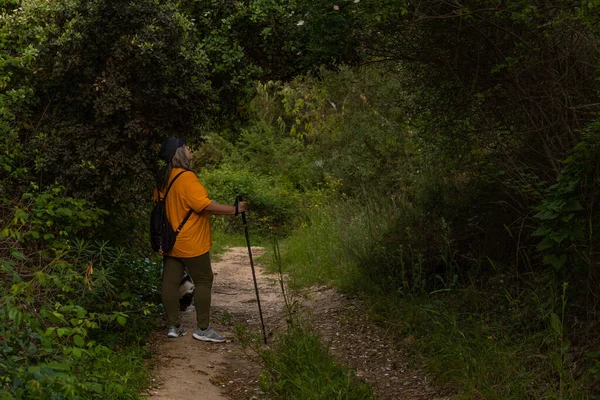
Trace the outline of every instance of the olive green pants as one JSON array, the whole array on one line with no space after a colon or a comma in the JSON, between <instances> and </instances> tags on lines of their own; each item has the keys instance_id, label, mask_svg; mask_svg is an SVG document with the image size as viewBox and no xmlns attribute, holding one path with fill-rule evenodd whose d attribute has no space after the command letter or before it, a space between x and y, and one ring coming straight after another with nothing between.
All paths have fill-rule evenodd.
<instances>
[{"instance_id":1,"label":"olive green pants","mask_svg":"<svg viewBox=\"0 0 600 400\"><path fill-rule=\"evenodd\" d=\"M211 293L213 281L213 274L209 254L208 252L200 256L191 258L177 258L164 256L162 287L162 300L169 323L169 325L179 325L180 321L179 302L179 287L185 268L188 272L195 286L194 297L194 304L197 316L197 327L203 330L208 328L210 320Z\"/></svg>"}]
</instances>

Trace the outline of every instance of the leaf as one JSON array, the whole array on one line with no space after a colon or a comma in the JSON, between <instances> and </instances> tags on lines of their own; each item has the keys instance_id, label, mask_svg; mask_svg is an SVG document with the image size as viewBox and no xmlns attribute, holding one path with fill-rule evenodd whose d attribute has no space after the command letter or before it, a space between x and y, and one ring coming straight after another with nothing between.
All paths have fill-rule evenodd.
<instances>
[{"instance_id":1,"label":"leaf","mask_svg":"<svg viewBox=\"0 0 600 400\"><path fill-rule=\"evenodd\" d=\"M542 211L538 213L534 216L534 218L542 220L548 220L555 219L558 215L556 212L548 210L544 211Z\"/></svg>"},{"instance_id":2,"label":"leaf","mask_svg":"<svg viewBox=\"0 0 600 400\"><path fill-rule=\"evenodd\" d=\"M553 313L550 315L551 319L551 326L554 332L558 334L558 335L562 335L562 323L559 318L555 313Z\"/></svg>"},{"instance_id":3,"label":"leaf","mask_svg":"<svg viewBox=\"0 0 600 400\"><path fill-rule=\"evenodd\" d=\"M80 358L81 358L83 351L81 348L74 347L73 349L72 347L72 353L75 357Z\"/></svg>"},{"instance_id":4,"label":"leaf","mask_svg":"<svg viewBox=\"0 0 600 400\"><path fill-rule=\"evenodd\" d=\"M584 238L585 234L580 225L574 224L576 225L571 225L571 231L570 233L572 240L581 240Z\"/></svg>"},{"instance_id":5,"label":"leaf","mask_svg":"<svg viewBox=\"0 0 600 400\"><path fill-rule=\"evenodd\" d=\"M561 242L569 236L569 231L565 228L560 232L558 232L550 236L551 239L560 244Z\"/></svg>"},{"instance_id":6,"label":"leaf","mask_svg":"<svg viewBox=\"0 0 600 400\"><path fill-rule=\"evenodd\" d=\"M72 329L70 328L58 328L57 331L59 337L60 337L71 334L72 333Z\"/></svg>"},{"instance_id":7,"label":"leaf","mask_svg":"<svg viewBox=\"0 0 600 400\"><path fill-rule=\"evenodd\" d=\"M73 337L73 341L75 345L79 347L83 347L85 344L84 340L80 335L76 335Z\"/></svg>"},{"instance_id":8,"label":"leaf","mask_svg":"<svg viewBox=\"0 0 600 400\"><path fill-rule=\"evenodd\" d=\"M69 365L65 363L52 362L48 364L48 367L55 370L69 371L70 370L70 366Z\"/></svg>"},{"instance_id":9,"label":"leaf","mask_svg":"<svg viewBox=\"0 0 600 400\"><path fill-rule=\"evenodd\" d=\"M15 213L15 218L19 219L24 222L28 220L29 218L29 214L22 210L17 210Z\"/></svg>"},{"instance_id":10,"label":"leaf","mask_svg":"<svg viewBox=\"0 0 600 400\"><path fill-rule=\"evenodd\" d=\"M572 198L570 199L569 199L563 209L565 211L571 212L572 211L579 211L583 209L583 208L580 203L576 199Z\"/></svg>"},{"instance_id":11,"label":"leaf","mask_svg":"<svg viewBox=\"0 0 600 400\"><path fill-rule=\"evenodd\" d=\"M585 357L589 359L590 358L600 358L600 350L596 350L598 351L593 351L586 354Z\"/></svg>"},{"instance_id":12,"label":"leaf","mask_svg":"<svg viewBox=\"0 0 600 400\"><path fill-rule=\"evenodd\" d=\"M51 350L52 348L52 341L49 339L45 337L42 337L40 340L43 347L47 350Z\"/></svg>"},{"instance_id":13,"label":"leaf","mask_svg":"<svg viewBox=\"0 0 600 400\"><path fill-rule=\"evenodd\" d=\"M120 316L117 316L117 321L120 325L124 326L126 323L126 317L122 315L118 315Z\"/></svg>"},{"instance_id":14,"label":"leaf","mask_svg":"<svg viewBox=\"0 0 600 400\"><path fill-rule=\"evenodd\" d=\"M46 280L46 274L43 272L41 271L37 271L33 273L33 277L36 281L40 283L44 283Z\"/></svg>"},{"instance_id":15,"label":"leaf","mask_svg":"<svg viewBox=\"0 0 600 400\"><path fill-rule=\"evenodd\" d=\"M546 205L547 209L553 211L561 211L563 208L565 204L565 201L561 199L558 199L551 202Z\"/></svg>"},{"instance_id":16,"label":"leaf","mask_svg":"<svg viewBox=\"0 0 600 400\"><path fill-rule=\"evenodd\" d=\"M550 232L552 231L547 227L545 225L541 225L543 226L538 227L538 229L531 234L531 235L535 237L544 236Z\"/></svg>"},{"instance_id":17,"label":"leaf","mask_svg":"<svg viewBox=\"0 0 600 400\"><path fill-rule=\"evenodd\" d=\"M10 308L9 307L8 315L9 319L13 320L18 328L22 320L23 315L20 310L14 307Z\"/></svg>"},{"instance_id":18,"label":"leaf","mask_svg":"<svg viewBox=\"0 0 600 400\"><path fill-rule=\"evenodd\" d=\"M540 242L537 247L538 252L539 251L543 251L553 247L554 245L553 241L549 238L546 238Z\"/></svg>"},{"instance_id":19,"label":"leaf","mask_svg":"<svg viewBox=\"0 0 600 400\"><path fill-rule=\"evenodd\" d=\"M95 383L89 383L89 388L93 391L100 394L101 393L103 392L103 387L101 384L93 382Z\"/></svg>"},{"instance_id":20,"label":"leaf","mask_svg":"<svg viewBox=\"0 0 600 400\"><path fill-rule=\"evenodd\" d=\"M565 222L569 222L574 216L575 214L573 213L571 213L567 215L561 217L561 221Z\"/></svg>"},{"instance_id":21,"label":"leaf","mask_svg":"<svg viewBox=\"0 0 600 400\"><path fill-rule=\"evenodd\" d=\"M21 261L26 260L26 256L22 253L15 249L12 249L12 247L9 251L11 256L16 259Z\"/></svg>"},{"instance_id":22,"label":"leaf","mask_svg":"<svg viewBox=\"0 0 600 400\"><path fill-rule=\"evenodd\" d=\"M548 256L544 257L544 263L552 265L556 271L557 271L562 268L565 263L567 259L567 255L563 254L559 256L553 254Z\"/></svg>"},{"instance_id":23,"label":"leaf","mask_svg":"<svg viewBox=\"0 0 600 400\"><path fill-rule=\"evenodd\" d=\"M58 208L56 211L57 214L69 217L73 215L73 213L71 209L65 208Z\"/></svg>"},{"instance_id":24,"label":"leaf","mask_svg":"<svg viewBox=\"0 0 600 400\"><path fill-rule=\"evenodd\" d=\"M548 357L551 363L556 370L559 371L563 369L562 363L562 359L559 354L555 353L551 354Z\"/></svg>"},{"instance_id":25,"label":"leaf","mask_svg":"<svg viewBox=\"0 0 600 400\"><path fill-rule=\"evenodd\" d=\"M0 259L0 266L4 267L5 268L10 268L14 267L15 263L16 262L6 259Z\"/></svg>"}]
</instances>

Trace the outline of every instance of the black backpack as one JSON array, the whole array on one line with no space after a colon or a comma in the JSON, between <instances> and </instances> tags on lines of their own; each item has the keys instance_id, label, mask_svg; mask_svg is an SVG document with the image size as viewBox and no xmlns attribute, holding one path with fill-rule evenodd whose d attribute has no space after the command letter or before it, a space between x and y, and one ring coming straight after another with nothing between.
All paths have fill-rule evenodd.
<instances>
[{"instance_id":1,"label":"black backpack","mask_svg":"<svg viewBox=\"0 0 600 400\"><path fill-rule=\"evenodd\" d=\"M173 229L167 218L165 200L171 187L177 178L186 171L182 171L173 178L168 187L163 198L160 197L160 191L158 189L158 197L154 204L151 214L150 223L150 238L152 249L157 252L167 253L171 251L175 243L178 234L193 212L191 209L175 231Z\"/></svg>"}]
</instances>

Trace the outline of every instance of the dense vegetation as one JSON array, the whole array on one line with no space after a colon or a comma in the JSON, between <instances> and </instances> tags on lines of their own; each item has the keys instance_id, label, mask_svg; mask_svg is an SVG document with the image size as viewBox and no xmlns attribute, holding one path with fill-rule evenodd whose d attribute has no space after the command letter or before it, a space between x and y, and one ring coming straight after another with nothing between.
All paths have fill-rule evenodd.
<instances>
[{"instance_id":1,"label":"dense vegetation","mask_svg":"<svg viewBox=\"0 0 600 400\"><path fill-rule=\"evenodd\" d=\"M140 347L157 317L155 286L161 267L149 254L145 229L158 145L166 136L186 134L196 145L196 167L214 199L228 204L240 193L253 204L252 224L262 235L284 237L283 262L297 287L323 281L371 297L375 319L394 327L397 335L416 337L415 352L438 380L464 398L590 398L598 389L600 374L598 319L600 272L597 233L600 221L594 208L598 194L600 123L598 119L600 4L597 0L469 0L287 1L156 1L10 0L0 5L0 297L0 398L135 398L145 378ZM290 335L290 346L306 339ZM221 232L235 229L219 221Z\"/></svg>"}]
</instances>

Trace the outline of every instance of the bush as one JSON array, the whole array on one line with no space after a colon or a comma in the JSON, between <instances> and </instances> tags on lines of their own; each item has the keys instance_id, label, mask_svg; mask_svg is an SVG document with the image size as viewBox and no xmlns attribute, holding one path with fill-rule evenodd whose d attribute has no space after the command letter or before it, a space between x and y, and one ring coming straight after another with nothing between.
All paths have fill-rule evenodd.
<instances>
[{"instance_id":1,"label":"bush","mask_svg":"<svg viewBox=\"0 0 600 400\"><path fill-rule=\"evenodd\" d=\"M251 211L247 215L249 228L253 231L262 234L274 233L279 234L285 233L293 224L294 220L302 214L299 193L288 183L272 176L258 174L245 169L228 166L213 170L204 170L199 173L200 179L208 190L210 198L222 204L233 204L237 195L241 195L245 201L250 203ZM231 219L219 218L212 221L215 227L229 232L240 231L241 225L238 221Z\"/></svg>"},{"instance_id":2,"label":"bush","mask_svg":"<svg viewBox=\"0 0 600 400\"><path fill-rule=\"evenodd\" d=\"M76 236L90 236L107 212L91 207L87 201L64 196L60 186L39 191L32 183L30 190L17 199L3 198L2 220L8 222L0 233L0 328L3 337L0 343L0 399L40 398L96 399L138 398L139 388L148 384L149 376L141 362L147 352L139 347L155 326L155 306L160 279L160 266L149 260L138 261L122 248L113 247L107 242L82 240Z\"/></svg>"}]
</instances>

